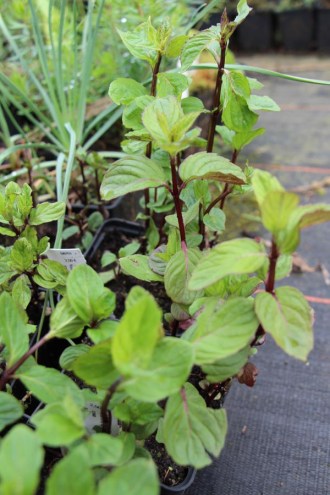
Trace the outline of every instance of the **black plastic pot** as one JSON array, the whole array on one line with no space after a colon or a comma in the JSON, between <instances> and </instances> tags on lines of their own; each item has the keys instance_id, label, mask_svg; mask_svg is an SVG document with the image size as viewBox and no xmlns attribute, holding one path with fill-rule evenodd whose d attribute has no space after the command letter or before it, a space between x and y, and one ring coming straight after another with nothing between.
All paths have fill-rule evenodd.
<instances>
[{"instance_id":1,"label":"black plastic pot","mask_svg":"<svg viewBox=\"0 0 330 495\"><path fill-rule=\"evenodd\" d=\"M316 12L316 42L318 51L325 53L330 53L330 9L318 9Z\"/></svg>"},{"instance_id":2,"label":"black plastic pot","mask_svg":"<svg viewBox=\"0 0 330 495\"><path fill-rule=\"evenodd\" d=\"M168 486L161 483L160 485L161 487L161 495L182 494L184 494L187 489L193 484L197 471L197 470L189 466L186 478L183 482L175 486Z\"/></svg>"},{"instance_id":3,"label":"black plastic pot","mask_svg":"<svg viewBox=\"0 0 330 495\"><path fill-rule=\"evenodd\" d=\"M145 231L144 227L138 223L120 219L116 218L112 218L105 221L97 231L95 235L92 243L85 253L85 257L87 261L87 263L91 263L100 248L102 243L107 235L112 234L110 235L123 234L132 237L138 237L143 235Z\"/></svg>"},{"instance_id":4,"label":"black plastic pot","mask_svg":"<svg viewBox=\"0 0 330 495\"><path fill-rule=\"evenodd\" d=\"M278 26L280 46L282 46L286 51L297 52L307 52L312 49L313 45L314 25L314 11L311 9L299 9L295 10L278 13Z\"/></svg>"},{"instance_id":5,"label":"black plastic pot","mask_svg":"<svg viewBox=\"0 0 330 495\"><path fill-rule=\"evenodd\" d=\"M71 205L71 210L75 213L79 213L83 210L85 210L87 214L88 213L92 213L96 211L99 211L99 206L95 204L92 204L84 205L77 203L75 203ZM117 198L113 200L108 204L103 204L103 208L109 212L110 217L114 210L114 209L118 207L122 200L122 198Z\"/></svg>"},{"instance_id":6,"label":"black plastic pot","mask_svg":"<svg viewBox=\"0 0 330 495\"><path fill-rule=\"evenodd\" d=\"M240 26L234 34L237 38L238 46L239 50L246 52L266 52L272 49L274 44L273 39L273 31L274 33L273 24L273 16L271 12L265 11L252 11L250 14Z\"/></svg>"}]
</instances>

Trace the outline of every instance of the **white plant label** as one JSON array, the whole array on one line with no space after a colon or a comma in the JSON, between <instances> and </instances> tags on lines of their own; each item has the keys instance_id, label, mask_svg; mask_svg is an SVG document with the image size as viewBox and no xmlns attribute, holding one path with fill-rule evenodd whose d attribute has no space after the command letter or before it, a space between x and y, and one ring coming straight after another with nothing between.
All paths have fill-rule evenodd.
<instances>
[{"instance_id":1,"label":"white plant label","mask_svg":"<svg viewBox=\"0 0 330 495\"><path fill-rule=\"evenodd\" d=\"M47 258L52 260L57 261L67 268L70 272L75 266L82 264L86 264L86 260L84 256L79 248L74 248L70 249L49 249L46 253Z\"/></svg>"}]
</instances>

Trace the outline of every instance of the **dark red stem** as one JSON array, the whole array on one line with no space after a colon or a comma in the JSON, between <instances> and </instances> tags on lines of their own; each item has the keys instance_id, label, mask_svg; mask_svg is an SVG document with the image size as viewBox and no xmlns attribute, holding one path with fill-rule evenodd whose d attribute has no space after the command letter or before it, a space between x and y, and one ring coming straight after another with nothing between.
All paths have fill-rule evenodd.
<instances>
[{"instance_id":1,"label":"dark red stem","mask_svg":"<svg viewBox=\"0 0 330 495\"><path fill-rule=\"evenodd\" d=\"M271 250L269 256L269 265L267 279L265 283L265 291L271 294L274 294L276 268L276 265L279 257L279 253L274 239L272 239ZM259 339L265 335L265 331L261 324L257 329L255 337L251 345L251 347L258 345Z\"/></svg>"},{"instance_id":2,"label":"dark red stem","mask_svg":"<svg viewBox=\"0 0 330 495\"><path fill-rule=\"evenodd\" d=\"M108 408L109 403L118 386L121 382L123 378L120 377L109 387L102 403L100 412L102 423L102 431L105 433L111 433L111 427L112 417L111 412Z\"/></svg>"},{"instance_id":3,"label":"dark red stem","mask_svg":"<svg viewBox=\"0 0 330 495\"><path fill-rule=\"evenodd\" d=\"M171 157L170 162L171 166L172 184L172 194L174 201L177 218L179 227L181 243L186 244L186 240L185 229L182 212L182 209L179 195L180 195L178 184L178 180L176 162L176 157Z\"/></svg>"},{"instance_id":4,"label":"dark red stem","mask_svg":"<svg viewBox=\"0 0 330 495\"><path fill-rule=\"evenodd\" d=\"M274 239L272 240L271 251L269 257L269 266L267 279L265 283L265 288L266 292L268 292L272 294L274 293L275 279L276 267L277 261L279 257L279 253L275 242Z\"/></svg>"},{"instance_id":5,"label":"dark red stem","mask_svg":"<svg viewBox=\"0 0 330 495\"><path fill-rule=\"evenodd\" d=\"M230 184L226 183L223 190L219 196L214 199L206 209L204 214L205 214L209 213L214 206L219 202L221 202L220 204L220 208L223 209L225 199L232 191L233 190L229 189L229 185ZM239 151L234 149L232 157L231 162L235 164L238 156Z\"/></svg>"},{"instance_id":6,"label":"dark red stem","mask_svg":"<svg viewBox=\"0 0 330 495\"><path fill-rule=\"evenodd\" d=\"M6 384L11 378L21 365L33 354L43 345L49 340L49 334L47 334L43 337L35 344L15 363L10 367L5 370L1 377L0 382L0 391L3 390Z\"/></svg>"},{"instance_id":7,"label":"dark red stem","mask_svg":"<svg viewBox=\"0 0 330 495\"><path fill-rule=\"evenodd\" d=\"M220 113L220 100L222 84L223 75L225 63L226 51L227 44L225 39L221 37L220 44L220 48L221 54L219 62L213 101L213 111L211 115L208 134L207 151L209 153L213 151L214 140L215 134L215 130Z\"/></svg>"},{"instance_id":8,"label":"dark red stem","mask_svg":"<svg viewBox=\"0 0 330 495\"><path fill-rule=\"evenodd\" d=\"M156 63L153 69L151 86L150 93L151 96L156 96L157 78L159 71L162 58L161 54L159 52L158 57ZM147 206L150 201L150 193L149 189L144 190L145 208L145 214L148 218L150 215L150 210L148 206ZM148 158L151 158L152 150L152 144L150 141L147 145L146 150L146 154L144 155ZM147 218L146 223L146 229L148 229L149 225L149 221Z\"/></svg>"}]
</instances>

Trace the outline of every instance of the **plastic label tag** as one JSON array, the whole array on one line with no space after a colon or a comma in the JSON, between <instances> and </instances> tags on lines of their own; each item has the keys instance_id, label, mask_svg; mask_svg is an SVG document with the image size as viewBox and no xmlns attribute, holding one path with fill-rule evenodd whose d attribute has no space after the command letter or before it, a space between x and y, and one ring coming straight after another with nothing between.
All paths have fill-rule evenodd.
<instances>
[{"instance_id":1,"label":"plastic label tag","mask_svg":"<svg viewBox=\"0 0 330 495\"><path fill-rule=\"evenodd\" d=\"M71 249L50 249L46 252L46 256L50 259L56 261L60 263L64 266L70 271L76 266L82 264L86 264L86 260L84 256L79 248L73 248Z\"/></svg>"}]
</instances>

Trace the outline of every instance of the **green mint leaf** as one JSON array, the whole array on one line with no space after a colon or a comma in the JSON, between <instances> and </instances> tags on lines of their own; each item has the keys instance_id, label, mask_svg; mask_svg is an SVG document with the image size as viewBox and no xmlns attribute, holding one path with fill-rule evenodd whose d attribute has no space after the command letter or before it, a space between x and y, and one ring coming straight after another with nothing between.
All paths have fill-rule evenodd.
<instances>
[{"instance_id":1,"label":"green mint leaf","mask_svg":"<svg viewBox=\"0 0 330 495\"><path fill-rule=\"evenodd\" d=\"M124 273L133 276L139 280L152 281L163 281L163 277L159 275L152 270L149 265L148 257L144 255L136 254L135 255L127 256L123 258L120 258L119 262L120 266Z\"/></svg>"},{"instance_id":2,"label":"green mint leaf","mask_svg":"<svg viewBox=\"0 0 330 495\"><path fill-rule=\"evenodd\" d=\"M84 452L73 450L75 451L70 452L54 466L46 485L46 495L55 495L67 493L71 495L95 495L96 493L95 483L93 471L89 466L89 462L87 454Z\"/></svg>"},{"instance_id":3,"label":"green mint leaf","mask_svg":"<svg viewBox=\"0 0 330 495\"><path fill-rule=\"evenodd\" d=\"M189 285L190 290L199 290L209 286L228 275L235 274L243 274L252 273L259 269L263 264L266 258L265 248L261 244L249 239L235 239L233 240L224 242L214 248L203 256L192 274Z\"/></svg>"},{"instance_id":4,"label":"green mint leaf","mask_svg":"<svg viewBox=\"0 0 330 495\"><path fill-rule=\"evenodd\" d=\"M199 180L203 179L214 180L236 184L245 184L246 178L241 168L233 164L229 160L214 153L198 152L185 159L180 166L179 173L182 180L186 183L196 179Z\"/></svg>"},{"instance_id":5,"label":"green mint leaf","mask_svg":"<svg viewBox=\"0 0 330 495\"><path fill-rule=\"evenodd\" d=\"M133 102L136 97L143 96L148 94L147 89L140 83L132 79L126 78L118 78L111 83L109 89L109 95L113 102L119 105L127 105Z\"/></svg>"},{"instance_id":6,"label":"green mint leaf","mask_svg":"<svg viewBox=\"0 0 330 495\"><path fill-rule=\"evenodd\" d=\"M109 341L104 341L90 348L89 352L83 353L70 365L77 376L83 380L89 385L105 390L109 388L119 376L118 372L115 368L113 364L111 349L111 345Z\"/></svg>"},{"instance_id":7,"label":"green mint leaf","mask_svg":"<svg viewBox=\"0 0 330 495\"><path fill-rule=\"evenodd\" d=\"M194 360L193 346L188 342L185 342L181 339L175 339L168 337L160 340L156 346L148 363L145 367L137 367L131 376L126 379L122 385L126 393L131 397L139 401L143 395L144 401L155 403L177 392L183 385L189 377Z\"/></svg>"},{"instance_id":8,"label":"green mint leaf","mask_svg":"<svg viewBox=\"0 0 330 495\"><path fill-rule=\"evenodd\" d=\"M287 286L276 289L274 295L265 292L257 294L255 302L255 310L259 320L265 331L271 335L279 346L288 354L294 357L305 361L313 347L313 333L312 329L313 319L313 311L308 304L304 296L300 291L292 287Z\"/></svg>"},{"instance_id":9,"label":"green mint leaf","mask_svg":"<svg viewBox=\"0 0 330 495\"><path fill-rule=\"evenodd\" d=\"M191 384L187 383L181 391L169 398L166 405L163 427L163 434L167 451L176 463L183 465L192 465L197 468L201 468L211 464L212 460L210 455L218 457L224 445L227 429L227 422L225 409L215 410L206 407L205 401Z\"/></svg>"},{"instance_id":10,"label":"green mint leaf","mask_svg":"<svg viewBox=\"0 0 330 495\"><path fill-rule=\"evenodd\" d=\"M201 252L197 248L193 249L189 249L185 252L181 250L174 254L174 255L167 264L164 277L165 287L168 296L170 297L172 301L177 303L187 305L191 304L194 300L202 295L202 293L193 291L188 289L188 286L191 275L201 257Z\"/></svg>"},{"instance_id":11,"label":"green mint leaf","mask_svg":"<svg viewBox=\"0 0 330 495\"><path fill-rule=\"evenodd\" d=\"M0 450L0 489L1 493L6 494L35 495L38 486L40 471L43 463L44 453L41 443L37 436L31 429L24 425L16 425L2 440Z\"/></svg>"},{"instance_id":12,"label":"green mint leaf","mask_svg":"<svg viewBox=\"0 0 330 495\"><path fill-rule=\"evenodd\" d=\"M19 312L17 307L12 298L7 292L3 292L0 296L0 342L6 345L7 353L7 366L13 365L28 349L28 335L27 326L24 322Z\"/></svg>"},{"instance_id":13,"label":"green mint leaf","mask_svg":"<svg viewBox=\"0 0 330 495\"><path fill-rule=\"evenodd\" d=\"M159 495L159 481L155 464L150 460L139 458L131 461L124 466L113 469L111 473L104 477L99 484L98 495L120 494L141 495Z\"/></svg>"},{"instance_id":14,"label":"green mint leaf","mask_svg":"<svg viewBox=\"0 0 330 495\"><path fill-rule=\"evenodd\" d=\"M215 309L211 306L206 309L197 319L196 323L184 335L184 339L188 340L192 343L195 350L195 362L200 365L209 364L237 353L247 346L253 339L259 323L254 311L254 304L252 300L241 298L232 298L224 303L219 309Z\"/></svg>"},{"instance_id":15,"label":"green mint leaf","mask_svg":"<svg viewBox=\"0 0 330 495\"><path fill-rule=\"evenodd\" d=\"M201 367L206 375L206 379L211 383L220 383L228 379L233 377L241 370L248 360L251 353L251 347L247 346L238 352L226 358L217 361L211 364L206 364Z\"/></svg>"},{"instance_id":16,"label":"green mint leaf","mask_svg":"<svg viewBox=\"0 0 330 495\"><path fill-rule=\"evenodd\" d=\"M0 392L0 432L7 426L13 423L23 416L24 411L21 403L13 396L8 393L4 392ZM0 450L0 457L1 455L1 448Z\"/></svg>"},{"instance_id":17,"label":"green mint leaf","mask_svg":"<svg viewBox=\"0 0 330 495\"><path fill-rule=\"evenodd\" d=\"M128 193L143 190L147 188L158 187L165 184L166 182L162 167L157 163L152 160L142 156L128 156L111 164L103 179L101 186L101 194L104 199L109 200L122 196Z\"/></svg>"},{"instance_id":18,"label":"green mint leaf","mask_svg":"<svg viewBox=\"0 0 330 495\"><path fill-rule=\"evenodd\" d=\"M30 225L39 225L57 220L63 216L65 212L65 203L61 202L57 202L51 203L46 202L40 204L35 208L32 209L30 214L29 221Z\"/></svg>"},{"instance_id":19,"label":"green mint leaf","mask_svg":"<svg viewBox=\"0 0 330 495\"><path fill-rule=\"evenodd\" d=\"M67 281L67 296L73 309L85 324L91 324L103 319L110 317L115 308L115 294L105 287L99 275L89 266L85 264L77 265L69 274Z\"/></svg>"},{"instance_id":20,"label":"green mint leaf","mask_svg":"<svg viewBox=\"0 0 330 495\"><path fill-rule=\"evenodd\" d=\"M62 402L64 395L71 395L72 397L77 403L82 404L81 392L77 385L67 376L57 370L39 365L35 365L30 368L19 370L16 374L17 376L32 393L36 397L43 402L47 403Z\"/></svg>"},{"instance_id":21,"label":"green mint leaf","mask_svg":"<svg viewBox=\"0 0 330 495\"><path fill-rule=\"evenodd\" d=\"M116 330L112 343L112 352L114 364L123 375L134 375L136 368L145 368L149 362L153 353L155 347L162 334L162 330L161 319L162 315L160 309L152 296L148 292L142 291L145 293L127 308ZM140 296L141 288L133 288L130 294L134 295L137 290Z\"/></svg>"}]
</instances>

